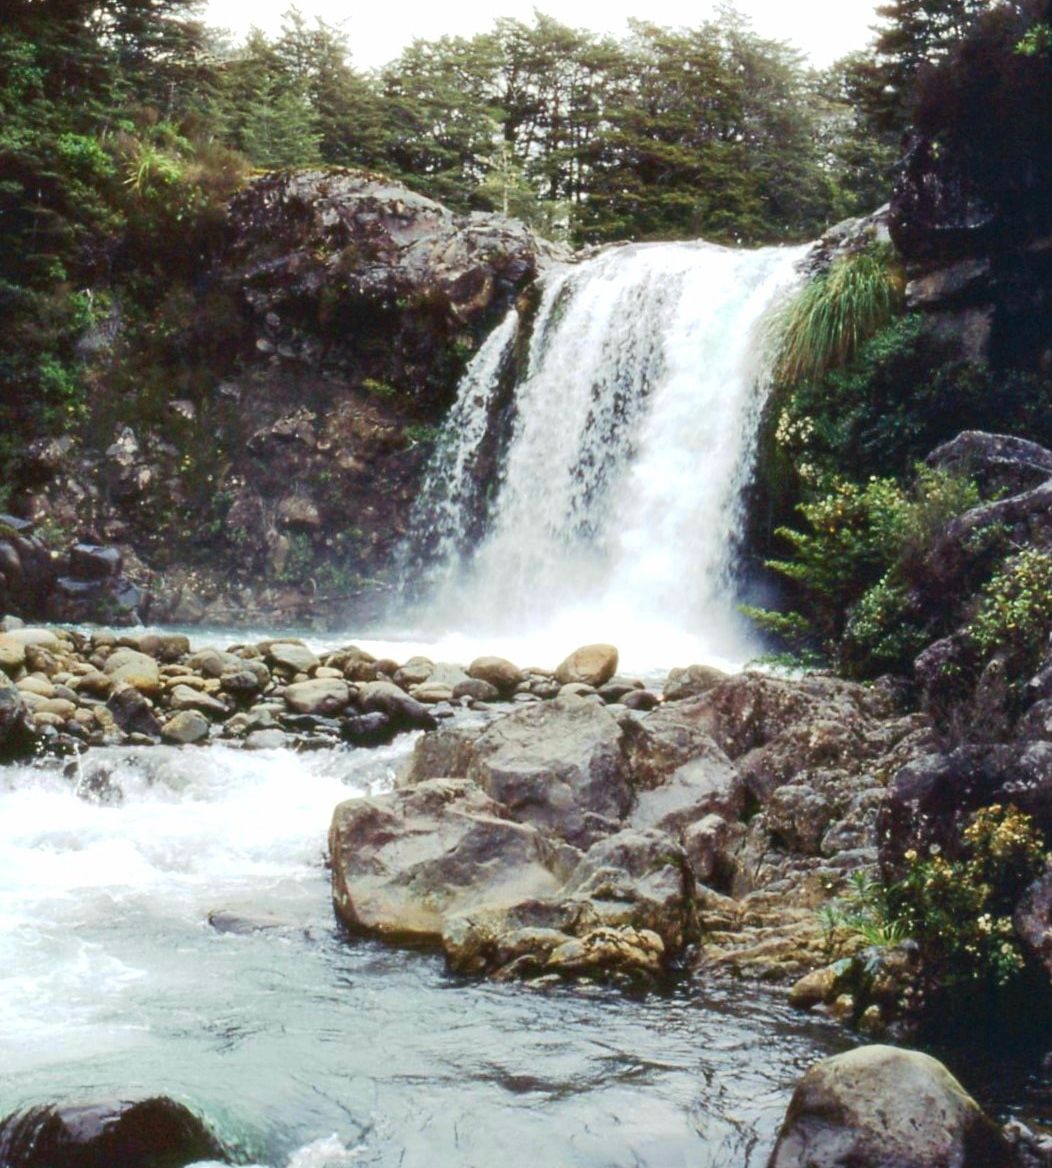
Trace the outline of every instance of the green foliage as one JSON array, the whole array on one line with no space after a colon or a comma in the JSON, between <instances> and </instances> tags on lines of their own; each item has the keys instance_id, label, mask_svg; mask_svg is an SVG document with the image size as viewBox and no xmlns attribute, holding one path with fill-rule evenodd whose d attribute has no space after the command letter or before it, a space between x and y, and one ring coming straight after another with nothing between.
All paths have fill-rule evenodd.
<instances>
[{"instance_id":1,"label":"green foliage","mask_svg":"<svg viewBox=\"0 0 1052 1168\"><path fill-rule=\"evenodd\" d=\"M981 591L978 610L966 631L974 643L986 657L1005 651L1024 674L1038 665L1047 649L1052 628L1052 552L1029 546L1006 560Z\"/></svg>"},{"instance_id":2,"label":"green foliage","mask_svg":"<svg viewBox=\"0 0 1052 1168\"><path fill-rule=\"evenodd\" d=\"M901 308L903 279L891 247L876 245L835 260L827 271L809 280L774 322L774 377L777 382L792 384L815 380L850 361L864 342L887 324Z\"/></svg>"},{"instance_id":3,"label":"green foliage","mask_svg":"<svg viewBox=\"0 0 1052 1168\"><path fill-rule=\"evenodd\" d=\"M1012 912L1023 891L1043 871L1048 859L1042 840L1030 817L1011 806L992 805L976 812L962 836L959 859L938 853L923 857L913 850L906 853L907 871L901 880L884 889L884 916L918 943L925 971L942 987L951 990L977 985L993 988L1005 987L1024 969L1024 959L1012 922Z\"/></svg>"},{"instance_id":4,"label":"green foliage","mask_svg":"<svg viewBox=\"0 0 1052 1168\"><path fill-rule=\"evenodd\" d=\"M832 945L840 940L843 934L861 939L867 946L883 949L892 948L906 940L909 935L902 921L890 919L884 887L870 872L860 869L850 873L848 890L845 895L823 906L819 913L828 944Z\"/></svg>"},{"instance_id":5,"label":"green foliage","mask_svg":"<svg viewBox=\"0 0 1052 1168\"><path fill-rule=\"evenodd\" d=\"M388 401L395 399L398 395L398 391L394 386L380 380L369 378L364 378L361 385L362 390L371 396Z\"/></svg>"},{"instance_id":6,"label":"green foliage","mask_svg":"<svg viewBox=\"0 0 1052 1168\"><path fill-rule=\"evenodd\" d=\"M780 639L794 652L812 651L850 675L869 676L889 668L903 667L930 638L930 628L912 623L910 588L923 576L924 558L935 537L953 517L977 505L981 498L974 483L944 471L918 466L913 486L907 491L893 479L872 477L864 486L838 477L815 486L813 497L797 506L807 529L779 528L776 534L790 547L790 558L767 561L767 567L792 583L796 611L776 612L748 608L744 611L763 629Z\"/></svg>"},{"instance_id":7,"label":"green foliage","mask_svg":"<svg viewBox=\"0 0 1052 1168\"><path fill-rule=\"evenodd\" d=\"M855 474L902 473L936 446L967 428L1025 436L1042 443L1052 442L1052 381L1043 376L1014 370L995 370L983 363L953 359L947 343L932 334L921 314L908 314L897 319L864 344L852 364L815 381L802 381L779 394L778 441L795 459L822 470L851 465Z\"/></svg>"}]
</instances>

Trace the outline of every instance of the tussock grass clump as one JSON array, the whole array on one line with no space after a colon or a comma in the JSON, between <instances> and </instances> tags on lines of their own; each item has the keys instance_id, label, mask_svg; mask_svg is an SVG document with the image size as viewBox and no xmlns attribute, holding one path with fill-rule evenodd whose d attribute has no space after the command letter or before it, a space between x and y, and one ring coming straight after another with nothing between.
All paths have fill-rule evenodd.
<instances>
[{"instance_id":1,"label":"tussock grass clump","mask_svg":"<svg viewBox=\"0 0 1052 1168\"><path fill-rule=\"evenodd\" d=\"M903 276L890 247L880 244L835 260L827 271L810 280L789 303L773 324L775 350L774 367L775 380L784 386L817 379L829 371L850 361L864 342L887 324L901 309L904 284Z\"/></svg>"}]
</instances>

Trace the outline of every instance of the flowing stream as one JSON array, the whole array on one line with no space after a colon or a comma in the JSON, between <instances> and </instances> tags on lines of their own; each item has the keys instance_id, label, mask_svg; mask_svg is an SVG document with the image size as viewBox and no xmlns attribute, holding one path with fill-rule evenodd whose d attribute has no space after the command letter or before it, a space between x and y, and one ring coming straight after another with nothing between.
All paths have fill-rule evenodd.
<instances>
[{"instance_id":1,"label":"flowing stream","mask_svg":"<svg viewBox=\"0 0 1052 1168\"><path fill-rule=\"evenodd\" d=\"M387 748L307 754L165 747L89 753L81 763L0 769L0 1116L29 1105L168 1094L202 1114L243 1161L278 1168L334 1168L347 1164L405 1168L624 1166L715 1168L762 1166L794 1082L803 1068L845 1042L829 1024L800 1018L757 990L700 987L639 1001L611 992L549 991L452 979L436 954L400 951L343 936L334 923L323 856L332 807L344 797L385 787L411 745L408 739ZM261 926L253 931L219 931L208 922L216 910Z\"/></svg>"},{"instance_id":2,"label":"flowing stream","mask_svg":"<svg viewBox=\"0 0 1052 1168\"><path fill-rule=\"evenodd\" d=\"M427 549L431 559L420 568L425 595L416 621L439 635L465 631L558 644L617 638L624 660L655 666L698 660L742 662L757 648L735 612L735 555L763 390L763 321L797 279L796 266L806 249L735 250L703 243L635 245L610 249L584 262L555 268L542 282L539 304L530 323L512 313L492 335L465 375L416 509L412 546Z\"/></svg>"}]
</instances>

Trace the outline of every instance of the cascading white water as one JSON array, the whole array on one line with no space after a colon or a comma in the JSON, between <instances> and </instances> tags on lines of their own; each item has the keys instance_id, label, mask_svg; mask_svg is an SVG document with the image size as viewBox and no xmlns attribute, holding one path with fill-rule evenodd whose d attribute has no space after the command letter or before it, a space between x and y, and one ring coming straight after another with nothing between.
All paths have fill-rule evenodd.
<instances>
[{"instance_id":1,"label":"cascading white water","mask_svg":"<svg viewBox=\"0 0 1052 1168\"><path fill-rule=\"evenodd\" d=\"M512 422L485 536L469 547L479 482L471 475L490 421L497 376L515 339L515 319L504 321L466 375L418 506L415 538L439 550L425 607L430 621L452 631L556 637L563 643L591 638L646 645L637 655L651 663L674 663L688 652L696 659L741 661L755 650L735 613L732 576L735 539L740 531L742 490L749 471L764 386L760 321L797 278L795 267L805 248L743 251L703 243L630 245L552 271L544 281L524 375L515 389Z\"/></svg>"}]
</instances>

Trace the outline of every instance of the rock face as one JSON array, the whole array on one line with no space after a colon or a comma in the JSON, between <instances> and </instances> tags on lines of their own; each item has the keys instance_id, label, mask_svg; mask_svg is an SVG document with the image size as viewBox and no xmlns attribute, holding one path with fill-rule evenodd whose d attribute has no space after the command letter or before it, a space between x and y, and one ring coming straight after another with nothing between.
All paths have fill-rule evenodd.
<instances>
[{"instance_id":1,"label":"rock face","mask_svg":"<svg viewBox=\"0 0 1052 1168\"><path fill-rule=\"evenodd\" d=\"M883 1046L867 1046L827 1060L808 1070L796 1088L768 1168L1012 1168L1016 1163L1007 1140L941 1063L921 1053Z\"/></svg>"},{"instance_id":2,"label":"rock face","mask_svg":"<svg viewBox=\"0 0 1052 1168\"><path fill-rule=\"evenodd\" d=\"M268 174L251 180L232 202L212 273L187 309L186 354L208 354L195 402L174 399L161 422L131 408L98 448L69 439L45 440L23 454L10 533L0 520L0 610L34 613L33 598L55 597L49 618L117 623L119 618L175 623L291 623L309 614L342 622L350 605L366 609L400 540L433 437L464 368L484 337L549 262L570 257L512 220L496 215L462 215L376 176L337 169ZM43 520L74 533L75 550L57 561L18 524Z\"/></svg>"},{"instance_id":3,"label":"rock face","mask_svg":"<svg viewBox=\"0 0 1052 1168\"><path fill-rule=\"evenodd\" d=\"M0 1162L7 1168L105 1168L177 1168L201 1160L227 1161L226 1153L208 1127L190 1110L168 1098L160 1097L132 1103L122 1102L84 1106L63 1106L42 1108L16 1114L0 1122Z\"/></svg>"},{"instance_id":4,"label":"rock face","mask_svg":"<svg viewBox=\"0 0 1052 1168\"><path fill-rule=\"evenodd\" d=\"M665 703L650 712L609 705L590 688L528 703L485 726L450 725L422 737L395 793L342 805L333 823L333 881L337 911L357 927L386 937L413 932L403 922L425 920L415 932L441 944L453 970L497 976L603 977L649 981L675 968L699 938L702 965L769 977L791 977L816 964L825 947L814 909L850 870L875 865L875 820L885 775L929 744L924 718L901 717L885 694L824 677L791 682L749 673L710 682L702 695ZM514 872L524 864L544 890L509 896L519 877L506 875L502 861L473 862L478 849L457 842L477 835L476 805L484 810L488 834L514 837L506 856ZM348 907L380 900L398 926ZM630 683L610 686L605 698L613 703L638 690ZM436 892L446 863L454 866L453 891ZM441 792L441 815L431 810ZM536 878L537 855L546 874Z\"/></svg>"}]
</instances>

